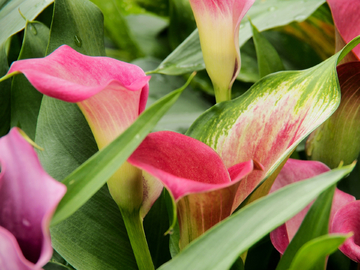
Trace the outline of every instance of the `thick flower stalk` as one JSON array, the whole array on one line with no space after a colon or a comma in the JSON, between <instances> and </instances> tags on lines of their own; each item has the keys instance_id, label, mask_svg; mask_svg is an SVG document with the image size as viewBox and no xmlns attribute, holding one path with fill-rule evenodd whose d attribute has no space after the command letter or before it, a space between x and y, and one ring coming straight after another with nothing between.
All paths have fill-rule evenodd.
<instances>
[{"instance_id":1,"label":"thick flower stalk","mask_svg":"<svg viewBox=\"0 0 360 270\"><path fill-rule=\"evenodd\" d=\"M195 18L199 32L201 47L206 68L213 84L217 103L219 102L231 99L231 87L240 70L239 33L239 28L241 20L244 16L255 0L190 0L190 2Z\"/></svg>"},{"instance_id":2,"label":"thick flower stalk","mask_svg":"<svg viewBox=\"0 0 360 270\"><path fill-rule=\"evenodd\" d=\"M41 269L50 259L52 255L52 249L49 228L51 218L58 204L66 191L66 187L49 176L43 169L33 148L20 134L18 130L14 128L5 136L0 139L0 232L0 269L5 270L30 270Z\"/></svg>"}]
</instances>

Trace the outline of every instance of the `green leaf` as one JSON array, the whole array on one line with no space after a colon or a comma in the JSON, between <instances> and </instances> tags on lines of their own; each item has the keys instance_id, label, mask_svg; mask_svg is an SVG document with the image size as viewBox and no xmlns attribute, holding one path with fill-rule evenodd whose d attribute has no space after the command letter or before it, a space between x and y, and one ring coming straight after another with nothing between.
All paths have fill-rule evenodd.
<instances>
[{"instance_id":1,"label":"green leaf","mask_svg":"<svg viewBox=\"0 0 360 270\"><path fill-rule=\"evenodd\" d=\"M8 80L2 81L0 83L0 87L1 91L0 92L0 137L7 134L9 131L10 127L11 107L10 108L11 100L11 80L7 79ZM0 76L4 76L7 72L9 68L8 63L5 43L1 44L0 42Z\"/></svg>"},{"instance_id":2,"label":"green leaf","mask_svg":"<svg viewBox=\"0 0 360 270\"><path fill-rule=\"evenodd\" d=\"M177 101L162 118L158 123L154 129L154 131L165 130L170 130L182 133L184 133L201 114L211 106L211 103L206 101L199 92L196 92L190 85L187 90L181 95ZM186 80L180 76L168 76L160 74L153 74L149 83L149 94L147 106L149 106L165 95L169 93L171 89L176 89L185 84ZM138 59L132 63L139 66L145 71L154 69L160 62L160 60L151 58Z\"/></svg>"},{"instance_id":3,"label":"green leaf","mask_svg":"<svg viewBox=\"0 0 360 270\"><path fill-rule=\"evenodd\" d=\"M34 88L23 75L13 77L11 96L11 126L18 126L33 140L35 140L35 131L42 98L43 95ZM35 58L44 57L46 52L50 32L46 26L38 22L28 22L25 29L25 33L21 51L18 60L30 58Z\"/></svg>"},{"instance_id":4,"label":"green leaf","mask_svg":"<svg viewBox=\"0 0 360 270\"><path fill-rule=\"evenodd\" d=\"M172 48L176 47L189 36L194 29L196 28L196 24L190 4L189 0L169 0L170 10L170 17L169 34L169 38Z\"/></svg>"},{"instance_id":5,"label":"green leaf","mask_svg":"<svg viewBox=\"0 0 360 270\"><path fill-rule=\"evenodd\" d=\"M123 49L128 54L126 58L130 59L136 58L144 55L143 53L134 37L129 28L129 25L124 14L125 10L124 9L125 7L118 2L120 1L111 1L95 0L91 1L98 6L101 10L105 16L104 25L107 36L121 49Z\"/></svg>"},{"instance_id":6,"label":"green leaf","mask_svg":"<svg viewBox=\"0 0 360 270\"><path fill-rule=\"evenodd\" d=\"M259 240L265 235L277 227L296 214L322 192L333 185L352 170L355 165L351 165L322 174L311 179L292 184L252 203L234 214L208 231L196 240L191 243L178 255L166 264L159 268L160 270L195 269L199 270L206 269L218 270L229 269L238 256L244 252Z\"/></svg>"},{"instance_id":7,"label":"green leaf","mask_svg":"<svg viewBox=\"0 0 360 270\"><path fill-rule=\"evenodd\" d=\"M315 0L307 1L305 5L303 0L294 0L290 1L286 0L269 0L265 1L261 0L257 0L248 12L242 21L240 27L239 42L240 48L252 35L251 27L248 18L251 18L252 22L258 27L259 31L262 31L276 27L286 25L294 21L300 21L304 20L308 17L321 5L326 1L324 0ZM172 75L176 75L198 70L204 69L205 67L202 57L198 32L196 29L192 34L169 55L159 66L154 72Z\"/></svg>"},{"instance_id":8,"label":"green leaf","mask_svg":"<svg viewBox=\"0 0 360 270\"><path fill-rule=\"evenodd\" d=\"M162 31L168 27L168 21L164 18L146 14L139 14L137 15L130 15L126 17L127 22L130 30L141 50L146 55L162 58L166 57L169 51L168 45L166 40L161 40L159 36Z\"/></svg>"},{"instance_id":9,"label":"green leaf","mask_svg":"<svg viewBox=\"0 0 360 270\"><path fill-rule=\"evenodd\" d=\"M307 243L301 248L292 262L289 270L299 270L297 269L306 270L321 270L325 269L327 257L330 254L336 251L339 246L350 236L348 235L344 235L332 234L319 237L312 240Z\"/></svg>"},{"instance_id":10,"label":"green leaf","mask_svg":"<svg viewBox=\"0 0 360 270\"><path fill-rule=\"evenodd\" d=\"M125 131L111 143L93 156L62 181L67 187L67 192L59 204L52 220L53 225L58 223L71 215L96 193L126 160L142 141L152 130L156 124L177 99L187 85L171 93L159 100L142 113L136 121Z\"/></svg>"},{"instance_id":11,"label":"green leaf","mask_svg":"<svg viewBox=\"0 0 360 270\"><path fill-rule=\"evenodd\" d=\"M313 239L328 233L329 220L335 186L334 186L321 194L312 206L305 217L299 229L292 240L288 246L277 267L276 270L288 270L295 256L300 249L309 241L313 240Z\"/></svg>"},{"instance_id":12,"label":"green leaf","mask_svg":"<svg viewBox=\"0 0 360 270\"><path fill-rule=\"evenodd\" d=\"M283 70L285 69L280 57L275 49L267 39L263 35L259 33L258 29L251 23L253 35L253 37L257 55L260 78L272 73Z\"/></svg>"},{"instance_id":13,"label":"green leaf","mask_svg":"<svg viewBox=\"0 0 360 270\"><path fill-rule=\"evenodd\" d=\"M86 0L55 0L54 11L49 44L47 51L48 55L61 45L66 44L81 53L92 56L104 56L105 54L103 26L103 16L100 10L92 3Z\"/></svg>"},{"instance_id":14,"label":"green leaf","mask_svg":"<svg viewBox=\"0 0 360 270\"><path fill-rule=\"evenodd\" d=\"M145 216L143 225L144 227L146 237L151 255L155 268L160 267L164 263L171 259L169 248L169 240L170 236L163 234L169 229L169 218L167 212L165 193L165 189L162 194L153 205L150 210L148 214Z\"/></svg>"},{"instance_id":15,"label":"green leaf","mask_svg":"<svg viewBox=\"0 0 360 270\"><path fill-rule=\"evenodd\" d=\"M59 224L51 227L52 245L75 269L94 270L114 270L121 269L138 270L137 266L121 215L118 207L110 195L106 186L99 190L92 198L73 215Z\"/></svg>"},{"instance_id":16,"label":"green leaf","mask_svg":"<svg viewBox=\"0 0 360 270\"><path fill-rule=\"evenodd\" d=\"M30 21L34 19L38 14L53 2L53 0L2 0L0 3L0 27L1 31L0 36L0 44L2 44L11 36L16 33L20 31L24 28L26 24L26 20L21 16L20 11L26 19Z\"/></svg>"}]
</instances>

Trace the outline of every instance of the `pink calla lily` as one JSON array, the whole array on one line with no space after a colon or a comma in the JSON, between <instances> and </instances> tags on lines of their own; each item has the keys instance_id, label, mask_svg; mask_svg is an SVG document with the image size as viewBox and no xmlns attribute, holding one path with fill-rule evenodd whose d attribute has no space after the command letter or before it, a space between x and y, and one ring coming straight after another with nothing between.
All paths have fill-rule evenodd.
<instances>
[{"instance_id":1,"label":"pink calla lily","mask_svg":"<svg viewBox=\"0 0 360 270\"><path fill-rule=\"evenodd\" d=\"M355 262L360 263L360 201L358 200L349 203L336 212L336 214L334 215L330 230L330 232L335 233L347 233L352 232L354 235L347 239L343 245L339 248L344 254Z\"/></svg>"},{"instance_id":2,"label":"pink calla lily","mask_svg":"<svg viewBox=\"0 0 360 270\"><path fill-rule=\"evenodd\" d=\"M46 57L42 58L21 60L13 63L7 73L23 73L34 87L43 94L68 102L76 102L84 115L93 133L99 149L103 148L130 126L145 108L149 89L148 82L150 77L145 75L144 71L137 66L106 57L92 57L80 54L68 46L63 45ZM119 188L129 182L141 181L141 172L130 165L125 163L108 182L110 192L114 199L120 207L129 207L129 203L135 203L131 207L137 207L142 201L142 197L137 200L134 194L124 201L124 195ZM124 181L120 181L119 174Z\"/></svg>"},{"instance_id":3,"label":"pink calla lily","mask_svg":"<svg viewBox=\"0 0 360 270\"><path fill-rule=\"evenodd\" d=\"M0 138L0 163L1 167L0 180L0 269L5 270L12 270L16 269L20 270L41 269L50 259L52 255L52 249L50 237L49 226L51 218L58 204L66 191L66 187L49 176L42 168L35 152L31 145L25 141L17 129L12 129L8 135Z\"/></svg>"},{"instance_id":4,"label":"pink calla lily","mask_svg":"<svg viewBox=\"0 0 360 270\"><path fill-rule=\"evenodd\" d=\"M239 28L241 20L255 1L256 0L190 0L190 2L195 18L199 32L201 47L206 69L213 83L217 102L231 99L231 87L240 69L239 34Z\"/></svg>"},{"instance_id":5,"label":"pink calla lily","mask_svg":"<svg viewBox=\"0 0 360 270\"><path fill-rule=\"evenodd\" d=\"M289 184L310 178L322 173L329 171L329 168L321 162L289 159L280 172L273 185L270 192L274 192L279 189ZM286 251L285 250L299 228L306 214L311 206L310 204L298 214L277 229L270 233L271 240L275 248L282 254ZM355 200L354 197L346 193L336 189L334 194L333 203L330 215L330 225L334 217L335 213L343 206Z\"/></svg>"},{"instance_id":6,"label":"pink calla lily","mask_svg":"<svg viewBox=\"0 0 360 270\"><path fill-rule=\"evenodd\" d=\"M145 108L148 95L148 82L150 77L146 76L143 70L137 66L106 57L92 57L83 55L77 52L68 46L63 45L51 54L44 58L20 60L13 63L7 73L19 72L25 75L31 84L39 91L45 95L69 102L77 102L77 103L85 116L91 128L97 143L100 149L104 147L125 130L138 116ZM105 102L109 100L113 102Z\"/></svg>"}]
</instances>

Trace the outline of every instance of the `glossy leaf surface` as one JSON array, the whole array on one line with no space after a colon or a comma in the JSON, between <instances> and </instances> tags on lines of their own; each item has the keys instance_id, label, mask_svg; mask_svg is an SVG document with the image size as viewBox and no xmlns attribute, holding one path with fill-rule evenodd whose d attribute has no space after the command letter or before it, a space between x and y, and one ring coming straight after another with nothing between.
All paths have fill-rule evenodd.
<instances>
[{"instance_id":1,"label":"glossy leaf surface","mask_svg":"<svg viewBox=\"0 0 360 270\"><path fill-rule=\"evenodd\" d=\"M0 29L2 29L0 36L0 44L3 44L9 37L18 32L24 28L26 24L26 20L21 16L20 12L24 15L26 19L30 21L34 19L38 14L53 2L53 0L12 0L8 1L0 1Z\"/></svg>"}]
</instances>

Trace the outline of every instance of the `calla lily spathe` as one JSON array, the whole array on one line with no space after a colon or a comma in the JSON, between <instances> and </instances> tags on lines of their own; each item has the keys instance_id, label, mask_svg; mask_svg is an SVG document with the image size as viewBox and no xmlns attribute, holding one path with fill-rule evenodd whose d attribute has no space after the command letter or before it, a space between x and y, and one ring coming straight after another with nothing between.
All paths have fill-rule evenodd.
<instances>
[{"instance_id":1,"label":"calla lily spathe","mask_svg":"<svg viewBox=\"0 0 360 270\"><path fill-rule=\"evenodd\" d=\"M206 69L212 81L214 88L217 102L231 99L231 88L234 81L240 70L239 33L239 28L241 20L255 1L256 0L190 0L190 2L195 18L199 32L201 47Z\"/></svg>"},{"instance_id":2,"label":"calla lily spathe","mask_svg":"<svg viewBox=\"0 0 360 270\"><path fill-rule=\"evenodd\" d=\"M106 57L92 57L80 54L68 46L63 45L46 57L37 59L30 59L14 62L11 66L8 73L19 72L23 73L34 87L43 94L68 102L76 102L84 115L93 133L99 149L103 148L130 126L145 108L148 95L148 82L150 77L145 75L144 71L137 66ZM127 163L125 163L108 182L110 193L120 207L131 208L139 207L142 202L142 195L138 195L139 185L132 185L136 190L124 192L120 187L127 186L128 181L141 182L141 172ZM130 193L131 199L127 199Z\"/></svg>"},{"instance_id":3,"label":"calla lily spathe","mask_svg":"<svg viewBox=\"0 0 360 270\"><path fill-rule=\"evenodd\" d=\"M18 130L14 127L7 136L0 138L0 163L1 167L0 180L0 269L5 270L30 270L41 269L50 259L52 255L52 249L49 228L51 218L58 204L66 191L66 187L49 176L42 168L35 152L31 145L21 136Z\"/></svg>"}]
</instances>

